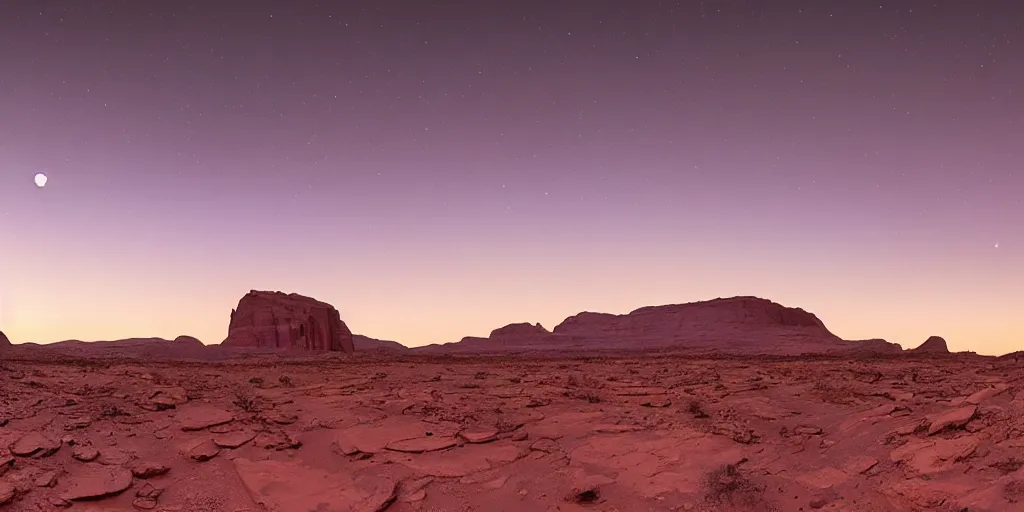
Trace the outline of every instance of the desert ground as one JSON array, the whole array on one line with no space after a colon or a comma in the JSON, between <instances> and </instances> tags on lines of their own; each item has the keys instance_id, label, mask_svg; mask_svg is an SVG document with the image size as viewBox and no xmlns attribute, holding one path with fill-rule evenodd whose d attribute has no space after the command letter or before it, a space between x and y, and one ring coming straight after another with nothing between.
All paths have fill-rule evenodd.
<instances>
[{"instance_id":1,"label":"desert ground","mask_svg":"<svg viewBox=\"0 0 1024 512\"><path fill-rule=\"evenodd\" d=\"M972 512L1024 510L1024 398L1017 385L1023 373L1015 361L950 355L941 357L841 358L757 358L611 357L596 359L501 357L428 357L276 358L215 363L165 363L118 361L3 361L0 376L0 510L327 511L761 511L842 510L859 511L968 510Z\"/></svg>"}]
</instances>

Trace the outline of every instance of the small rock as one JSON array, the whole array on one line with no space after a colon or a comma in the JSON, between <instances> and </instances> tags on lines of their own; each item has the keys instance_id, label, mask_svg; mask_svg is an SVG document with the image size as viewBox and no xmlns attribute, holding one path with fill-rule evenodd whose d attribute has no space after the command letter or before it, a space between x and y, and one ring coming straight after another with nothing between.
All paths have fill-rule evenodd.
<instances>
[{"instance_id":1,"label":"small rock","mask_svg":"<svg viewBox=\"0 0 1024 512\"><path fill-rule=\"evenodd\" d=\"M870 470L878 464L878 460L869 456L859 455L852 458L845 464L844 469L848 474L862 474Z\"/></svg>"},{"instance_id":2,"label":"small rock","mask_svg":"<svg viewBox=\"0 0 1024 512\"><path fill-rule=\"evenodd\" d=\"M657 408L662 408L669 407L672 403L670 399L664 398L659 399L654 399L645 401L640 404L644 407Z\"/></svg>"},{"instance_id":3,"label":"small rock","mask_svg":"<svg viewBox=\"0 0 1024 512\"><path fill-rule=\"evenodd\" d=\"M16 496L17 490L14 485L7 482L0 481L0 505L6 505L12 502Z\"/></svg>"},{"instance_id":4,"label":"small rock","mask_svg":"<svg viewBox=\"0 0 1024 512\"><path fill-rule=\"evenodd\" d=\"M809 503L810 508L815 509L820 509L824 507L829 504L832 500L826 497L819 497L812 499Z\"/></svg>"},{"instance_id":5,"label":"small rock","mask_svg":"<svg viewBox=\"0 0 1024 512\"><path fill-rule=\"evenodd\" d=\"M500 488L504 486L508 479L508 476L503 475L493 480L486 482L481 486L486 489L495 490Z\"/></svg>"},{"instance_id":6,"label":"small rock","mask_svg":"<svg viewBox=\"0 0 1024 512\"><path fill-rule=\"evenodd\" d=\"M977 410L977 406L973 405L963 406L938 416L932 420L928 430L928 435L933 435L947 428L953 428L962 427L973 418Z\"/></svg>"},{"instance_id":7,"label":"small rock","mask_svg":"<svg viewBox=\"0 0 1024 512\"><path fill-rule=\"evenodd\" d=\"M89 445L79 445L74 448L72 455L73 458L82 462L90 462L97 459L99 456L99 451L95 448Z\"/></svg>"},{"instance_id":8,"label":"small rock","mask_svg":"<svg viewBox=\"0 0 1024 512\"><path fill-rule=\"evenodd\" d=\"M267 449L282 450L299 448L302 444L300 441L289 434L282 432L271 433L264 432L257 435L253 441L254 445L260 448Z\"/></svg>"},{"instance_id":9,"label":"small rock","mask_svg":"<svg viewBox=\"0 0 1024 512\"><path fill-rule=\"evenodd\" d=\"M60 443L38 432L31 432L16 440L9 448L11 453L17 456L24 457L46 457L52 455L58 451L61 445Z\"/></svg>"},{"instance_id":10,"label":"small rock","mask_svg":"<svg viewBox=\"0 0 1024 512\"><path fill-rule=\"evenodd\" d=\"M546 438L541 438L534 442L530 447L531 450L538 451L546 453L554 453L560 451L561 447L558 443L553 440Z\"/></svg>"},{"instance_id":11,"label":"small rock","mask_svg":"<svg viewBox=\"0 0 1024 512\"><path fill-rule=\"evenodd\" d=\"M468 442L476 444L489 442L497 439L498 431L494 428L489 430L476 430L462 431L458 435Z\"/></svg>"},{"instance_id":12,"label":"small rock","mask_svg":"<svg viewBox=\"0 0 1024 512\"><path fill-rule=\"evenodd\" d=\"M1008 388L1005 384L984 389L974 393L966 398L965 402L974 405L979 405L986 401L999 395L1007 390Z\"/></svg>"},{"instance_id":13,"label":"small rock","mask_svg":"<svg viewBox=\"0 0 1024 512\"><path fill-rule=\"evenodd\" d=\"M206 440L190 449L188 453L189 458L198 462L205 462L215 457L220 452L220 448L210 440Z\"/></svg>"},{"instance_id":14,"label":"small rock","mask_svg":"<svg viewBox=\"0 0 1024 512\"><path fill-rule=\"evenodd\" d=\"M87 465L68 478L69 485L60 498L71 501L101 498L118 494L128 489L132 483L132 475L130 471L122 468L97 465Z\"/></svg>"},{"instance_id":15,"label":"small rock","mask_svg":"<svg viewBox=\"0 0 1024 512\"><path fill-rule=\"evenodd\" d=\"M38 487L54 487L57 482L57 477L58 475L56 471L49 471L44 473L39 476L34 480L34 484Z\"/></svg>"},{"instance_id":16,"label":"small rock","mask_svg":"<svg viewBox=\"0 0 1024 512\"><path fill-rule=\"evenodd\" d=\"M155 508L159 504L155 498L143 497L139 497L132 501L133 508L134 507L141 510L150 510Z\"/></svg>"},{"instance_id":17,"label":"small rock","mask_svg":"<svg viewBox=\"0 0 1024 512\"><path fill-rule=\"evenodd\" d=\"M798 426L792 431L796 434L801 435L819 435L822 433L822 429L812 426Z\"/></svg>"},{"instance_id":18,"label":"small rock","mask_svg":"<svg viewBox=\"0 0 1024 512\"><path fill-rule=\"evenodd\" d=\"M46 499L52 506L60 508L66 508L71 506L71 503L64 499L56 496L51 496Z\"/></svg>"},{"instance_id":19,"label":"small rock","mask_svg":"<svg viewBox=\"0 0 1024 512\"><path fill-rule=\"evenodd\" d=\"M433 481L434 477L427 476L419 479L411 480L404 482L399 486L397 499L402 502L411 503L421 501L426 497L425 487Z\"/></svg>"},{"instance_id":20,"label":"small rock","mask_svg":"<svg viewBox=\"0 0 1024 512\"><path fill-rule=\"evenodd\" d=\"M521 430L514 432L510 439L513 441L522 441L527 439L529 434L525 431Z\"/></svg>"},{"instance_id":21,"label":"small rock","mask_svg":"<svg viewBox=\"0 0 1024 512\"><path fill-rule=\"evenodd\" d=\"M194 406L185 408L179 408L177 418L180 423L182 431L196 431L223 424L233 421L233 415L229 412L225 410L209 406Z\"/></svg>"},{"instance_id":22,"label":"small rock","mask_svg":"<svg viewBox=\"0 0 1024 512\"><path fill-rule=\"evenodd\" d=\"M146 479L166 474L170 470L167 466L155 462L139 460L134 463L130 466L131 473L136 477L142 479Z\"/></svg>"},{"instance_id":23,"label":"small rock","mask_svg":"<svg viewBox=\"0 0 1024 512\"><path fill-rule=\"evenodd\" d=\"M142 498L149 498L156 499L162 494L163 490L162 488L158 488L147 482L143 486L143 487L136 492L136 496Z\"/></svg>"},{"instance_id":24,"label":"small rock","mask_svg":"<svg viewBox=\"0 0 1024 512\"><path fill-rule=\"evenodd\" d=\"M257 436L253 433L244 431L237 431L224 434L213 437L213 443L220 448L227 448L234 449L240 447L253 440Z\"/></svg>"},{"instance_id":25,"label":"small rock","mask_svg":"<svg viewBox=\"0 0 1024 512\"><path fill-rule=\"evenodd\" d=\"M65 430L70 430L83 429L89 427L91 424L91 420L87 418L77 418L69 421L65 426Z\"/></svg>"},{"instance_id":26,"label":"small rock","mask_svg":"<svg viewBox=\"0 0 1024 512\"><path fill-rule=\"evenodd\" d=\"M418 453L442 450L456 446L458 444L454 437L429 436L431 437L426 437L401 440L389 443L386 447L389 450L410 453Z\"/></svg>"}]
</instances>

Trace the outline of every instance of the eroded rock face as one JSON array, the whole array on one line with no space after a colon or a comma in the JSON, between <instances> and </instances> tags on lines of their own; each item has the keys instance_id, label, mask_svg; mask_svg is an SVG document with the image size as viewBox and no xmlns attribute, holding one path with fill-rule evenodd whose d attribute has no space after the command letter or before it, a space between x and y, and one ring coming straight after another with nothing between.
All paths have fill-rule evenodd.
<instances>
[{"instance_id":1,"label":"eroded rock face","mask_svg":"<svg viewBox=\"0 0 1024 512\"><path fill-rule=\"evenodd\" d=\"M4 347L12 345L10 341L2 331L0 331L0 350Z\"/></svg>"},{"instance_id":2,"label":"eroded rock face","mask_svg":"<svg viewBox=\"0 0 1024 512\"><path fill-rule=\"evenodd\" d=\"M553 332L559 334L595 336L612 336L624 331L634 333L639 330L652 333L659 332L675 335L682 329L691 330L695 327L714 324L724 327L740 325L788 327L805 330L812 334L835 338L815 315L799 308L789 308L765 299L753 297L734 297L692 303L646 307L635 310L626 315L617 315L586 312L570 317L554 328Z\"/></svg>"},{"instance_id":3,"label":"eroded rock face","mask_svg":"<svg viewBox=\"0 0 1024 512\"><path fill-rule=\"evenodd\" d=\"M240 347L294 349L354 352L353 335L341 318L338 310L329 304L302 295L252 290L243 297L231 315L228 336L223 342L223 346Z\"/></svg>"},{"instance_id":4,"label":"eroded rock face","mask_svg":"<svg viewBox=\"0 0 1024 512\"><path fill-rule=\"evenodd\" d=\"M942 337L936 336L931 336L923 343L912 351L916 353L937 354L948 354L949 352L946 342Z\"/></svg>"}]
</instances>

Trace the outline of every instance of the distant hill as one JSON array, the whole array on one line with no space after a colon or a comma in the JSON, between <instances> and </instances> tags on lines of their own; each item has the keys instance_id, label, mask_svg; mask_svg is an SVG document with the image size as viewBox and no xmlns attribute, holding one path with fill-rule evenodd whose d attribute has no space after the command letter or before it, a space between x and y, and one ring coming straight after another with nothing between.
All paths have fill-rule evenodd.
<instances>
[{"instance_id":1,"label":"distant hill","mask_svg":"<svg viewBox=\"0 0 1024 512\"><path fill-rule=\"evenodd\" d=\"M486 338L467 337L458 342L414 348L412 352L435 353L481 353L579 351L628 351L639 350L684 351L689 353L791 355L810 353L878 352L883 353L897 353L902 351L901 346L880 340L861 342L843 340L829 331L820 319L803 309L786 307L768 300L754 297L732 297L692 303L644 307L624 315L584 312L569 317L549 332L538 324L512 324L495 330Z\"/></svg>"},{"instance_id":2,"label":"distant hill","mask_svg":"<svg viewBox=\"0 0 1024 512\"><path fill-rule=\"evenodd\" d=\"M353 340L356 352L367 351L407 352L409 348L399 343L394 341L374 339L363 335L353 335Z\"/></svg>"}]
</instances>

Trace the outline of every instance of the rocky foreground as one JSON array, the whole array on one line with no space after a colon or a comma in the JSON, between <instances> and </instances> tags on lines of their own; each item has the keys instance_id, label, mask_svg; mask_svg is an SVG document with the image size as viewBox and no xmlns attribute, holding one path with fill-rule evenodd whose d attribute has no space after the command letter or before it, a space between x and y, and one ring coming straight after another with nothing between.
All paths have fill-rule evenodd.
<instances>
[{"instance_id":1,"label":"rocky foreground","mask_svg":"<svg viewBox=\"0 0 1024 512\"><path fill-rule=\"evenodd\" d=\"M333 511L631 511L708 510L1004 511L1024 509L1024 397L1018 383L1024 372L1011 360L947 357L935 358L781 360L649 358L583 360L414 358L368 362L173 364L5 362L0 372L0 510Z\"/></svg>"}]
</instances>

